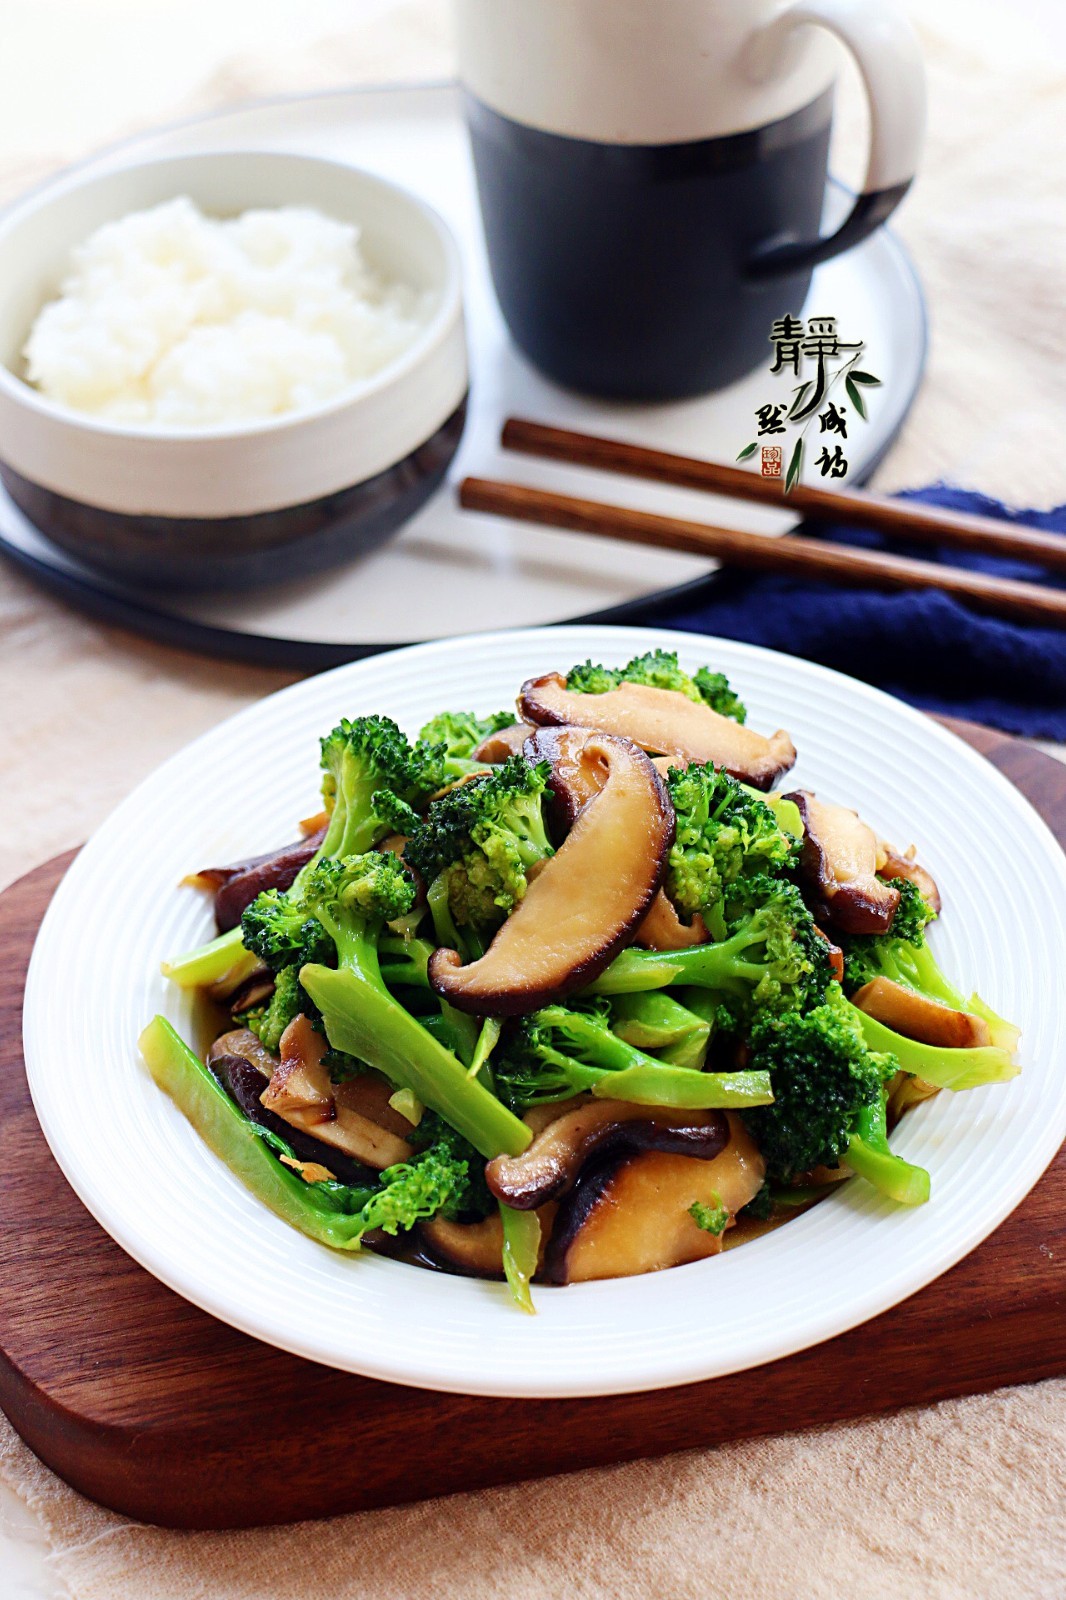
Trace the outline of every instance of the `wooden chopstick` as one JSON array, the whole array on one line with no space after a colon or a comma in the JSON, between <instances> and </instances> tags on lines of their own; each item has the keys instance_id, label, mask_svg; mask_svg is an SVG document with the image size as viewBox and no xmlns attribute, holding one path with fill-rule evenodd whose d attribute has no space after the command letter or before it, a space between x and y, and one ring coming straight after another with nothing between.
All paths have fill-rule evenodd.
<instances>
[{"instance_id":1,"label":"wooden chopstick","mask_svg":"<svg viewBox=\"0 0 1066 1600\"><path fill-rule=\"evenodd\" d=\"M910 588L932 589L955 595L994 614L1066 629L1066 591L908 558L793 536L771 537L683 519L679 519L499 481L468 477L459 486L461 506L529 522L710 557L729 565L752 569L816 576L828 581L890 590Z\"/></svg>"},{"instance_id":2,"label":"wooden chopstick","mask_svg":"<svg viewBox=\"0 0 1066 1600\"><path fill-rule=\"evenodd\" d=\"M829 489L799 484L785 498L781 480L769 479L736 467L511 417L501 430L503 447L518 452L757 502L815 519L841 521L914 542L943 544L1036 563L1066 571L1066 537L971 514L951 511L856 490Z\"/></svg>"}]
</instances>

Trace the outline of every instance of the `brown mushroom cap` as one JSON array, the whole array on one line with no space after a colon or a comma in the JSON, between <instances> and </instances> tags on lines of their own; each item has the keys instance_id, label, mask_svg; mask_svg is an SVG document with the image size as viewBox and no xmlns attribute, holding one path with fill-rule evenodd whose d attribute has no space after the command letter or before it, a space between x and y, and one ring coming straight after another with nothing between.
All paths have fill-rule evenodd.
<instances>
[{"instance_id":1,"label":"brown mushroom cap","mask_svg":"<svg viewBox=\"0 0 1066 1600\"><path fill-rule=\"evenodd\" d=\"M676 691L625 682L601 695L569 690L560 674L551 673L525 682L518 700L520 713L529 721L542 725L568 724L597 728L632 740L646 750L674 758L679 762L711 762L755 787L767 790L796 763L796 750L788 734L781 729L769 738Z\"/></svg>"},{"instance_id":2,"label":"brown mushroom cap","mask_svg":"<svg viewBox=\"0 0 1066 1600\"><path fill-rule=\"evenodd\" d=\"M255 1033L246 1028L237 1028L215 1038L208 1051L205 1063L213 1072L224 1059L239 1059L253 1067L264 1083L269 1082L278 1065L278 1059L265 1048Z\"/></svg>"},{"instance_id":3,"label":"brown mushroom cap","mask_svg":"<svg viewBox=\"0 0 1066 1600\"><path fill-rule=\"evenodd\" d=\"M501 764L511 756L520 753L525 740L533 730L530 724L520 722L516 723L487 735L475 748L472 753L472 758L490 765Z\"/></svg>"},{"instance_id":4,"label":"brown mushroom cap","mask_svg":"<svg viewBox=\"0 0 1066 1600\"><path fill-rule=\"evenodd\" d=\"M799 868L801 879L814 894L816 916L841 932L852 934L877 934L889 931L900 899L899 892L877 876L878 863L882 858L876 833L850 808L821 801L809 791L795 791L783 797L796 805L803 821L804 835Z\"/></svg>"},{"instance_id":5,"label":"brown mushroom cap","mask_svg":"<svg viewBox=\"0 0 1066 1600\"><path fill-rule=\"evenodd\" d=\"M690 1214L692 1204L723 1205L732 1217L757 1194L764 1178L764 1162L739 1118L728 1115L728 1143L710 1160L657 1152L630 1153L605 1164L595 1164L561 1204L545 1256L544 1276L556 1284L636 1275L694 1261L720 1252L722 1239L699 1228Z\"/></svg>"},{"instance_id":6,"label":"brown mushroom cap","mask_svg":"<svg viewBox=\"0 0 1066 1600\"><path fill-rule=\"evenodd\" d=\"M532 1210L569 1192L589 1158L621 1151L652 1150L712 1159L728 1140L728 1125L722 1112L650 1108L620 1101L596 1100L581 1105L550 1122L519 1157L496 1156L486 1167L486 1180L493 1195L516 1210Z\"/></svg>"},{"instance_id":7,"label":"brown mushroom cap","mask_svg":"<svg viewBox=\"0 0 1066 1600\"><path fill-rule=\"evenodd\" d=\"M566 725L536 729L526 741L522 751L533 764L547 759L551 765L552 816L558 831L565 836L583 807L599 790L607 778L604 762L589 758L587 747L594 730ZM709 935L702 918L697 914L689 925L682 922L673 904L660 888L635 934L635 942L655 950L675 950L706 942ZM652 763L664 781L673 762L669 758L654 758Z\"/></svg>"},{"instance_id":8,"label":"brown mushroom cap","mask_svg":"<svg viewBox=\"0 0 1066 1600\"><path fill-rule=\"evenodd\" d=\"M674 813L662 783L648 758L629 741L597 733L588 742L589 755L603 760L607 770L606 784L581 812L563 844L530 882L525 896L496 934L484 956L464 967L459 952L438 948L429 961L429 979L435 991L461 1010L480 1015L509 1016L531 1011L592 982L633 934L660 885L674 833Z\"/></svg>"},{"instance_id":9,"label":"brown mushroom cap","mask_svg":"<svg viewBox=\"0 0 1066 1600\"><path fill-rule=\"evenodd\" d=\"M602 756L588 747L596 738L596 729L566 725L552 727L532 728L522 747L522 752L533 765L547 760L551 767L551 816L558 832L563 835L569 832L582 809L603 787L607 778L607 765Z\"/></svg>"},{"instance_id":10,"label":"brown mushroom cap","mask_svg":"<svg viewBox=\"0 0 1066 1600\"><path fill-rule=\"evenodd\" d=\"M264 890L274 888L283 890L289 888L302 868L314 856L326 833L323 828L310 836L259 857L250 858L227 867L202 869L195 878L216 887L215 908L216 921L220 932L230 931L239 924L244 910Z\"/></svg>"},{"instance_id":11,"label":"brown mushroom cap","mask_svg":"<svg viewBox=\"0 0 1066 1600\"><path fill-rule=\"evenodd\" d=\"M853 1005L903 1036L933 1046L952 1048L980 1047L991 1043L989 1027L984 1018L951 1008L885 977L878 976L858 989L850 998Z\"/></svg>"}]
</instances>

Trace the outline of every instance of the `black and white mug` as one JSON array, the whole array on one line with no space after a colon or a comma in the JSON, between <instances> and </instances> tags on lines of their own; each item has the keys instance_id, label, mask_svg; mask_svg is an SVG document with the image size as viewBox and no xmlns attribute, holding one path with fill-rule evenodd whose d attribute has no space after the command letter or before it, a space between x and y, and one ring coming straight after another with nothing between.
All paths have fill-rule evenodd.
<instances>
[{"instance_id":1,"label":"black and white mug","mask_svg":"<svg viewBox=\"0 0 1066 1600\"><path fill-rule=\"evenodd\" d=\"M456 0L460 67L486 239L496 293L513 338L539 369L568 388L611 397L649 400L695 395L723 387L760 364L773 319L802 307L814 266L858 243L891 214L914 178L924 125L924 75L915 36L889 0ZM842 43L857 59L870 103L871 140L864 188L836 232L820 238L833 96Z\"/></svg>"}]
</instances>

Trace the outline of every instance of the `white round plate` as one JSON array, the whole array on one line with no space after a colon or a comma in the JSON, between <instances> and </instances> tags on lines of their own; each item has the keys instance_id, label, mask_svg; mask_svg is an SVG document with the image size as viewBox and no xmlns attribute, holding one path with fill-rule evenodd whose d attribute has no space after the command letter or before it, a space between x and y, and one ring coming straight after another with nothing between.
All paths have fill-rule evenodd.
<instances>
[{"instance_id":1,"label":"white round plate","mask_svg":"<svg viewBox=\"0 0 1066 1600\"><path fill-rule=\"evenodd\" d=\"M492 290L459 91L448 84L333 93L253 103L138 136L94 158L88 170L211 150L282 150L351 163L412 189L440 213L455 234L462 259L472 382L466 430L446 483L392 541L336 571L262 590L185 595L132 589L92 572L50 545L0 488L0 550L84 608L173 644L275 665L317 670L375 649L482 628L487 624L540 625L632 608L706 577L714 565L693 555L615 543L606 548L584 536L460 510L454 487L467 474L502 478L681 517L718 521L768 534L785 533L797 520L790 512L505 453L499 447L499 428L510 413L728 462L753 436L755 408L781 396L769 375L770 343L765 367L721 392L684 402L638 405L597 401L566 392L539 375L511 344ZM849 482L861 482L888 449L914 399L925 359L926 331L922 292L904 246L884 227L859 246L816 269L806 312L835 315L844 338L865 340L864 363L884 381L869 401L869 418L848 440ZM826 232L850 200L840 186L829 187Z\"/></svg>"},{"instance_id":2,"label":"white round plate","mask_svg":"<svg viewBox=\"0 0 1066 1600\"><path fill-rule=\"evenodd\" d=\"M671 1386L751 1367L832 1337L916 1292L988 1236L1036 1182L1066 1133L1062 973L1066 968L1066 859L1035 811L996 770L938 725L880 692L817 666L745 645L661 630L569 626L439 641L343 667L279 692L200 738L141 785L88 843L59 887L37 939L25 996L25 1051L31 1091L47 1140L73 1188L106 1230L143 1266L194 1303L248 1333L308 1358L389 1381L445 1390L509 1396L584 1396ZM591 656L613 664L654 646L678 649L688 667L707 661L733 679L757 729L789 728L800 752L795 780L855 807L891 842L914 843L942 887L946 909L933 940L946 970L1023 1027L1023 1074L1009 1085L935 1098L909 1113L892 1139L900 1154L931 1169L932 1201L918 1210L899 1209L858 1181L777 1231L715 1258L648 1277L536 1291L537 1317L519 1314L502 1285L442 1275L382 1258L336 1254L285 1226L243 1188L150 1079L135 1045L144 1022L161 1010L188 1036L192 1003L160 979L159 961L210 936L207 898L175 885L189 869L267 849L292 837L294 820L316 809L318 739L340 716L385 711L411 732L440 707L472 707L483 713L508 703L525 677Z\"/></svg>"}]
</instances>

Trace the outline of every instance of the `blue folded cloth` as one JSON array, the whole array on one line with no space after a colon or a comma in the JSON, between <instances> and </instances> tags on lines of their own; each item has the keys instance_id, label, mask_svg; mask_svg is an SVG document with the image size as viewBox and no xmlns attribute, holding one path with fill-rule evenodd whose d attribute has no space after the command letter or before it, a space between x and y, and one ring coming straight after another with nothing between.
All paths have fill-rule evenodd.
<instances>
[{"instance_id":1,"label":"blue folded cloth","mask_svg":"<svg viewBox=\"0 0 1066 1600\"><path fill-rule=\"evenodd\" d=\"M1066 632L1017 624L972 610L956 599L935 591L883 592L803 581L792 577L726 572L698 600L688 595L655 612L655 620L678 628L740 639L813 660L874 684L923 709L982 722L1016 734L1066 741ZM891 542L864 530L836 526L831 535L836 542L947 561L958 566L1063 587L1062 577L1026 563L955 550ZM939 484L900 496L1066 535L1066 505L1048 512L1013 511L985 496Z\"/></svg>"}]
</instances>

